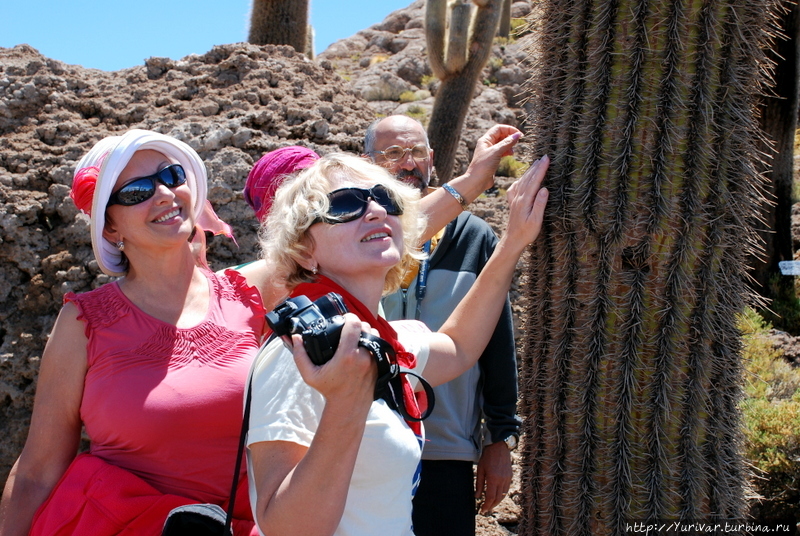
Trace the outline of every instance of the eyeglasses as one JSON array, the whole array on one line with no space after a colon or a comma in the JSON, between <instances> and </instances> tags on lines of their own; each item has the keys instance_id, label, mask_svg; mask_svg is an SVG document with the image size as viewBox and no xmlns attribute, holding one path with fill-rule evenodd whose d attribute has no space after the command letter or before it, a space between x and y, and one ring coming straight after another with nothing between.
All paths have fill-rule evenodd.
<instances>
[{"instance_id":1,"label":"eyeglasses","mask_svg":"<svg viewBox=\"0 0 800 536\"><path fill-rule=\"evenodd\" d=\"M111 206L117 204L125 206L132 206L143 202L151 198L155 194L156 188L156 180L170 189L178 187L186 182L186 175L182 166L178 164L173 164L164 168L153 175L140 178L133 180L111 194L107 206Z\"/></svg>"},{"instance_id":2,"label":"eyeglasses","mask_svg":"<svg viewBox=\"0 0 800 536\"><path fill-rule=\"evenodd\" d=\"M386 210L388 215L403 215L403 210L397 203L390 192L385 186L379 184L367 189L351 187L336 190L328 194L330 206L327 214L317 217L313 223L324 222L330 224L346 223L360 218L366 211L370 198Z\"/></svg>"},{"instance_id":3,"label":"eyeglasses","mask_svg":"<svg viewBox=\"0 0 800 536\"><path fill-rule=\"evenodd\" d=\"M415 161L422 161L428 159L430 154L430 150L425 144L419 144L409 148L404 148L398 145L391 146L382 151L373 151L371 155L381 155L388 160L394 162L404 159L407 153L410 152L412 157Z\"/></svg>"}]
</instances>

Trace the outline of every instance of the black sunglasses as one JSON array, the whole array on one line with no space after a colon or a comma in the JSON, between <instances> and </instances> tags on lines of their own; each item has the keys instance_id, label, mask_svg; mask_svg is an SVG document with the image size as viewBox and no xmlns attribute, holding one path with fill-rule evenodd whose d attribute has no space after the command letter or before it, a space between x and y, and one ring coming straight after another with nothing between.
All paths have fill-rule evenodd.
<instances>
[{"instance_id":1,"label":"black sunglasses","mask_svg":"<svg viewBox=\"0 0 800 536\"><path fill-rule=\"evenodd\" d=\"M164 168L153 175L139 178L133 180L111 194L107 206L111 206L117 204L125 206L132 206L143 202L151 198L155 194L156 188L156 180L170 189L178 187L186 182L186 175L183 167L179 164L173 164Z\"/></svg>"},{"instance_id":2,"label":"black sunglasses","mask_svg":"<svg viewBox=\"0 0 800 536\"><path fill-rule=\"evenodd\" d=\"M313 223L324 222L330 224L346 223L358 219L364 214L371 198L386 210L388 215L398 216L403 214L403 209L399 206L385 186L379 184L367 189L351 187L336 190L328 194L330 206L327 214L317 217Z\"/></svg>"}]
</instances>

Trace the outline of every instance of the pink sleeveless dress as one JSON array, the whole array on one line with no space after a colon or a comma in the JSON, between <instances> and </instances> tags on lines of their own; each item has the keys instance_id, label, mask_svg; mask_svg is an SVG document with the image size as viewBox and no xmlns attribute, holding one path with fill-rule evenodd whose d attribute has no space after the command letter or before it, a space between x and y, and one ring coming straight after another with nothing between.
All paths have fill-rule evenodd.
<instances>
[{"instance_id":1,"label":"pink sleeveless dress","mask_svg":"<svg viewBox=\"0 0 800 536\"><path fill-rule=\"evenodd\" d=\"M88 368L80 414L91 443L90 452L104 461L133 473L162 493L175 494L200 502L223 504L228 498L238 443L243 406L243 392L250 365L257 351L265 329L264 312L259 293L237 272L229 270L223 276L205 271L210 287L210 303L206 318L193 328L181 329L149 316L134 305L114 282L80 295L69 294L64 298L78 306L80 319L86 323Z\"/></svg>"}]
</instances>

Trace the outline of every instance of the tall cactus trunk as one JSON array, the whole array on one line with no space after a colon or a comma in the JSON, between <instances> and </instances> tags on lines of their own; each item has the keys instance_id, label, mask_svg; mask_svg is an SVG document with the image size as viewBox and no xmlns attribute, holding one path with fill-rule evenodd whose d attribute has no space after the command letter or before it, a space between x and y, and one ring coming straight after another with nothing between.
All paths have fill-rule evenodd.
<instances>
[{"instance_id":1,"label":"tall cactus trunk","mask_svg":"<svg viewBox=\"0 0 800 536\"><path fill-rule=\"evenodd\" d=\"M476 75L468 71L462 71L451 77L440 82L430 119L427 133L434 151L434 165L439 183L446 182L453 176L453 168L465 119L475 90L475 83Z\"/></svg>"},{"instance_id":2,"label":"tall cactus trunk","mask_svg":"<svg viewBox=\"0 0 800 536\"><path fill-rule=\"evenodd\" d=\"M470 104L476 83L491 53L493 40L497 29L503 0L476 0L474 6L468 1L427 0L425 21L428 58L433 72L440 81L427 133L434 151L434 164L439 182L446 182L451 178L462 127Z\"/></svg>"},{"instance_id":3,"label":"tall cactus trunk","mask_svg":"<svg viewBox=\"0 0 800 536\"><path fill-rule=\"evenodd\" d=\"M772 0L543 0L536 22L540 33L531 53L539 64L530 83L536 110L531 118L535 151L552 157L547 186L551 193L543 231L532 252L521 394L524 423L522 535L624 535L635 521L742 519L745 512L744 488L747 475L740 451L742 437L737 406L741 395L742 367L735 317L749 297L744 259L759 243L753 225L763 198L761 177L755 172L757 128L753 107L764 67L762 51L774 7Z\"/></svg>"},{"instance_id":4,"label":"tall cactus trunk","mask_svg":"<svg viewBox=\"0 0 800 536\"><path fill-rule=\"evenodd\" d=\"M309 0L253 0L250 22L250 27L248 39L249 43L260 45L272 44L277 45L290 45L298 52L308 54L309 39L308 34L309 29L308 20Z\"/></svg>"}]
</instances>

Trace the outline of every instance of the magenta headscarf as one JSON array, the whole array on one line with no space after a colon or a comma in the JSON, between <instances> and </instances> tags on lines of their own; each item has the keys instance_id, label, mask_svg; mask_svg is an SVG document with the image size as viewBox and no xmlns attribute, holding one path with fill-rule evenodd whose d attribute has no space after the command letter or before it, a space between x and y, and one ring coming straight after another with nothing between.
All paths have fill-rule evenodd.
<instances>
[{"instance_id":1,"label":"magenta headscarf","mask_svg":"<svg viewBox=\"0 0 800 536\"><path fill-rule=\"evenodd\" d=\"M245 199L255 212L259 221L263 222L269 212L276 192L287 176L311 166L320 156L312 150L301 146L288 146L269 152L260 158L249 173L243 193Z\"/></svg>"}]
</instances>

